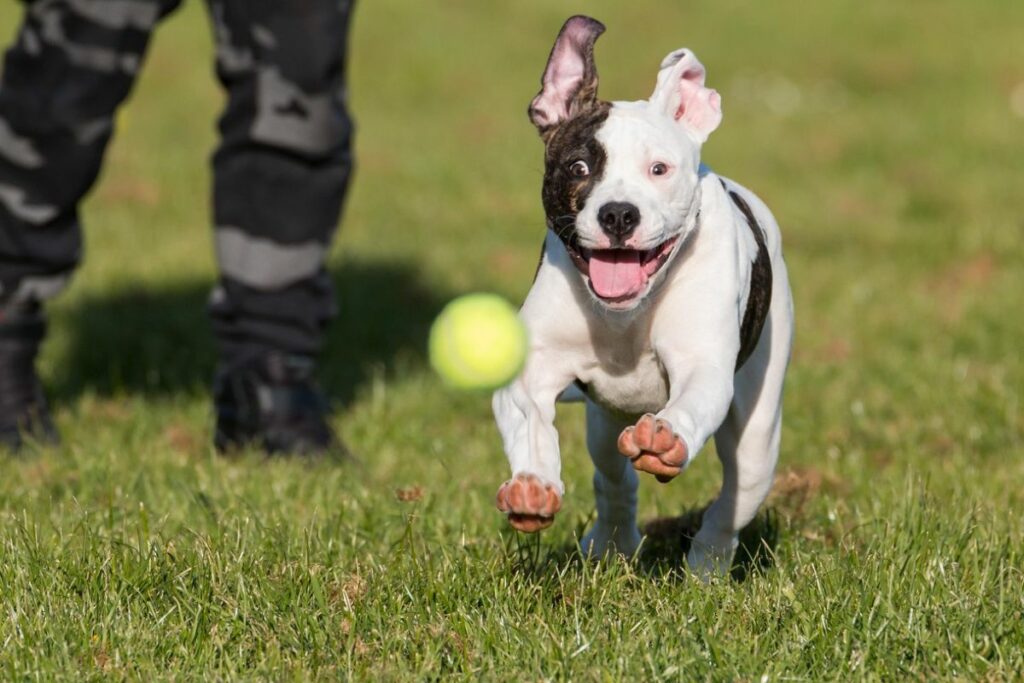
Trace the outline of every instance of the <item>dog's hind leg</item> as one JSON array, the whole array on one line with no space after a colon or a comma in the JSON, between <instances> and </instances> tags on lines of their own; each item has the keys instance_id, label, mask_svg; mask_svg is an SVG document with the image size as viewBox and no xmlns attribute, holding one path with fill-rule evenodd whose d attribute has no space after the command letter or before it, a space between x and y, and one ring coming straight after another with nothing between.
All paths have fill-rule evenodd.
<instances>
[{"instance_id":1,"label":"dog's hind leg","mask_svg":"<svg viewBox=\"0 0 1024 683\"><path fill-rule=\"evenodd\" d=\"M618 451L617 439L622 430L633 421L613 414L588 399L586 405L587 437L587 447L595 467L593 482L597 512L597 519L593 527L581 541L581 548L584 555L596 558L611 552L618 552L628 556L634 554L641 541L636 519L638 477L636 471Z\"/></svg>"},{"instance_id":2,"label":"dog's hind leg","mask_svg":"<svg viewBox=\"0 0 1024 683\"><path fill-rule=\"evenodd\" d=\"M695 537L687 558L690 568L699 576L724 575L729 571L738 542L738 532L753 519L770 490L779 451L782 411L781 399L783 380L788 359L791 332L788 320L774 321L770 318L763 331L761 340L755 352L737 375L734 397L727 417L715 435L716 449L723 468L723 482L720 494L704 514L701 526Z\"/></svg>"}]
</instances>

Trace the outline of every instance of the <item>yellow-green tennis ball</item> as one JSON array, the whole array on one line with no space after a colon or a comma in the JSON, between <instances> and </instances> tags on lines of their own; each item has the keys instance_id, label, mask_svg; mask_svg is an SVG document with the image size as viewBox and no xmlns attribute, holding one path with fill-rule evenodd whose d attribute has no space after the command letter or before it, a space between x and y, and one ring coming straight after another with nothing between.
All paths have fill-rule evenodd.
<instances>
[{"instance_id":1,"label":"yellow-green tennis ball","mask_svg":"<svg viewBox=\"0 0 1024 683\"><path fill-rule=\"evenodd\" d=\"M525 362L528 343L526 330L515 308L498 295L479 293L456 298L443 309L433 324L429 339L429 354L431 365L448 385L459 389L474 390L495 389L508 383L518 375Z\"/></svg>"}]
</instances>

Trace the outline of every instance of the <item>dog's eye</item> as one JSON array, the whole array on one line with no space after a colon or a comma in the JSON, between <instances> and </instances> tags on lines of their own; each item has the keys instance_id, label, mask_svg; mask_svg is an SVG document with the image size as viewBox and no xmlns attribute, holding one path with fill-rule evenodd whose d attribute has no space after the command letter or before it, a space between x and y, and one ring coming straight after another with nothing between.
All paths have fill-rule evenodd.
<instances>
[{"instance_id":1,"label":"dog's eye","mask_svg":"<svg viewBox=\"0 0 1024 683\"><path fill-rule=\"evenodd\" d=\"M589 166L582 160L575 160L569 167L569 171L571 175L578 178L582 178L588 176L590 172Z\"/></svg>"},{"instance_id":2,"label":"dog's eye","mask_svg":"<svg viewBox=\"0 0 1024 683\"><path fill-rule=\"evenodd\" d=\"M652 165L650 169L650 173L655 176L660 176L664 175L668 173L668 166L661 162L657 162Z\"/></svg>"}]
</instances>

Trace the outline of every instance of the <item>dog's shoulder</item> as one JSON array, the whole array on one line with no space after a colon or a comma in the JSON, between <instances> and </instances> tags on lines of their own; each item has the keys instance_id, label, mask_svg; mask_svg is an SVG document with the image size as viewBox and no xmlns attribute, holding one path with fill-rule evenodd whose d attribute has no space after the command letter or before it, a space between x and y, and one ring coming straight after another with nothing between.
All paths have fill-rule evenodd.
<instances>
[{"instance_id":1,"label":"dog's shoulder","mask_svg":"<svg viewBox=\"0 0 1024 683\"><path fill-rule=\"evenodd\" d=\"M707 181L703 191L717 192L741 221L741 227L748 225L751 219L759 226L763 233L768 250L774 259L781 251L781 231L773 213L764 200L751 189L729 177L717 174L709 170L705 177ZM749 215L744 207L749 211Z\"/></svg>"},{"instance_id":2,"label":"dog's shoulder","mask_svg":"<svg viewBox=\"0 0 1024 683\"><path fill-rule=\"evenodd\" d=\"M740 333L741 346L736 362L736 370L742 367L756 347L770 308L774 281L771 251L769 247L770 229L774 230L775 243L778 244L778 228L773 216L762 200L750 190L730 179L714 174L708 169L701 178L708 183L705 188L718 193L718 201L725 201L721 195L725 196L735 217L739 236L746 245L750 260L750 270L745 283L745 291L742 296L743 312Z\"/></svg>"}]
</instances>

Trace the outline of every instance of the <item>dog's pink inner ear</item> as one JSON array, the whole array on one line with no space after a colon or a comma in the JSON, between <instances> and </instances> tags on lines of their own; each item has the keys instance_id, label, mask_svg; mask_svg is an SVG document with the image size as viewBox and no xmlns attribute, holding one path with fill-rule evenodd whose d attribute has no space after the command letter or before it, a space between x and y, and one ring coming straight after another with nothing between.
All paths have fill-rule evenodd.
<instances>
[{"instance_id":1,"label":"dog's pink inner ear","mask_svg":"<svg viewBox=\"0 0 1024 683\"><path fill-rule=\"evenodd\" d=\"M700 85L688 78L690 72L686 72L680 84L680 101L673 118L677 120L683 120L706 135L713 131L718 125L721 119L721 97L716 90L707 88ZM700 81L703 81L703 73L701 73Z\"/></svg>"},{"instance_id":2,"label":"dog's pink inner ear","mask_svg":"<svg viewBox=\"0 0 1024 683\"><path fill-rule=\"evenodd\" d=\"M657 87L651 98L652 104L662 107L665 112L688 127L703 141L720 124L722 116L720 95L714 90L704 86L706 71L703 66L689 50L682 49L671 53L663 62L662 70L659 74Z\"/></svg>"},{"instance_id":3,"label":"dog's pink inner ear","mask_svg":"<svg viewBox=\"0 0 1024 683\"><path fill-rule=\"evenodd\" d=\"M552 49L542 80L542 90L531 102L529 113L532 121L539 129L547 128L574 115L596 100L597 74L593 59L593 46L597 38L604 30L604 26L590 17L576 16L569 19L563 27Z\"/></svg>"},{"instance_id":4,"label":"dog's pink inner ear","mask_svg":"<svg viewBox=\"0 0 1024 683\"><path fill-rule=\"evenodd\" d=\"M584 63L576 45L572 44L571 39L558 41L554 49L542 81L543 89L533 101L532 109L546 126L568 117L570 100L579 88L585 73Z\"/></svg>"}]
</instances>

